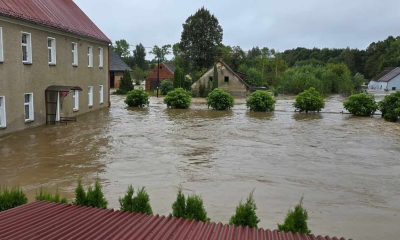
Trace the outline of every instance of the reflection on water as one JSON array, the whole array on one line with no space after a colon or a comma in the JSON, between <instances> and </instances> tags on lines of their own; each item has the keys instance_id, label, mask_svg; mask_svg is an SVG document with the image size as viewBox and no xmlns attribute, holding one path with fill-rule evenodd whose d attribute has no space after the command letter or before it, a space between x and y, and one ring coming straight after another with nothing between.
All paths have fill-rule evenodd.
<instances>
[{"instance_id":1,"label":"reflection on water","mask_svg":"<svg viewBox=\"0 0 400 240\"><path fill-rule=\"evenodd\" d=\"M190 110L166 109L162 98L151 98L149 109L127 108L122 96L112 96L112 108L98 111L78 117L78 122L62 126L44 126L16 133L0 138L0 185L19 185L28 193L29 201L33 200L35 192L41 185L54 191L58 187L61 193L72 200L76 180L80 177L86 185L94 178L99 176L111 208L119 208L118 197L123 196L128 185L148 187L154 213L169 214L176 195L176 187L181 183L187 194L195 192L203 195L206 208L212 220L227 222L240 199L245 198L254 187L261 227L275 229L277 222L282 222L288 208L295 205L301 196L305 196L305 206L309 211L311 228L315 234L344 236L348 238L372 240L383 238L394 239L400 234L398 227L400 212L400 161L400 124L388 123L378 117L360 118L339 114L306 114L294 113L292 96L279 96L274 113L252 113L245 107L245 99L236 99L234 109L230 111L214 111L207 108L203 99L194 99ZM325 112L343 112L342 103L344 99L339 96L332 96L326 100Z\"/></svg>"}]
</instances>

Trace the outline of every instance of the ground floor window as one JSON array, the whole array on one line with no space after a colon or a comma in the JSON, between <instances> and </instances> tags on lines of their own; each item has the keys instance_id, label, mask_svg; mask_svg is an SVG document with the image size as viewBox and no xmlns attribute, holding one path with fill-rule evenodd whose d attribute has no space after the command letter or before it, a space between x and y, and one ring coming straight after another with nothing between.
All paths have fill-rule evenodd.
<instances>
[{"instance_id":1,"label":"ground floor window","mask_svg":"<svg viewBox=\"0 0 400 240\"><path fill-rule=\"evenodd\" d=\"M104 96L103 85L100 85L99 88L99 92L100 96L99 100L100 98L100 104L102 104L104 99Z\"/></svg>"},{"instance_id":2,"label":"ground floor window","mask_svg":"<svg viewBox=\"0 0 400 240\"><path fill-rule=\"evenodd\" d=\"M396 90L396 87L392 87L392 90Z\"/></svg>"},{"instance_id":3,"label":"ground floor window","mask_svg":"<svg viewBox=\"0 0 400 240\"><path fill-rule=\"evenodd\" d=\"M33 97L33 93L26 93L28 94L24 94L24 105L25 121L33 121L34 119L34 114Z\"/></svg>"},{"instance_id":4,"label":"ground floor window","mask_svg":"<svg viewBox=\"0 0 400 240\"><path fill-rule=\"evenodd\" d=\"M5 98L4 96L0 96L0 127L6 127L6 119L5 102Z\"/></svg>"},{"instance_id":5,"label":"ground floor window","mask_svg":"<svg viewBox=\"0 0 400 240\"><path fill-rule=\"evenodd\" d=\"M89 86L88 89L88 104L89 106L93 106L93 86Z\"/></svg>"},{"instance_id":6,"label":"ground floor window","mask_svg":"<svg viewBox=\"0 0 400 240\"><path fill-rule=\"evenodd\" d=\"M73 92L73 110L77 110L75 111L79 110L79 91L75 90Z\"/></svg>"}]
</instances>

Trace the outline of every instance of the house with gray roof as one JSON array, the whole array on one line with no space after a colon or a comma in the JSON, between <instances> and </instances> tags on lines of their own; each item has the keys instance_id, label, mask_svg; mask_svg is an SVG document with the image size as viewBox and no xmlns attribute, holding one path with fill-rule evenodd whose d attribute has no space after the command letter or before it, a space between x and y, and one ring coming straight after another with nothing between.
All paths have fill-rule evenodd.
<instances>
[{"instance_id":1,"label":"house with gray roof","mask_svg":"<svg viewBox=\"0 0 400 240\"><path fill-rule=\"evenodd\" d=\"M117 54L110 50L110 88L119 88L119 87L120 78L122 77L125 70L132 72L132 70Z\"/></svg>"},{"instance_id":2,"label":"house with gray roof","mask_svg":"<svg viewBox=\"0 0 400 240\"><path fill-rule=\"evenodd\" d=\"M390 68L386 68L383 72L372 78L368 86L369 89L390 90L395 91L400 89L400 67L394 67Z\"/></svg>"}]
</instances>

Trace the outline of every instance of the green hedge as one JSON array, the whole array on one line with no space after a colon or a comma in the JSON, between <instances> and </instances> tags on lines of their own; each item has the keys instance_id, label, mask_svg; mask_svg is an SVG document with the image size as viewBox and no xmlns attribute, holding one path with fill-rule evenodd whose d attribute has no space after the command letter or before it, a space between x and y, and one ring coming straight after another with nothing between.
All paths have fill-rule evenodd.
<instances>
[{"instance_id":1,"label":"green hedge","mask_svg":"<svg viewBox=\"0 0 400 240\"><path fill-rule=\"evenodd\" d=\"M164 103L167 104L167 107L172 108L182 109L186 109L190 107L191 103L191 94L181 88L178 88L174 90L169 92L164 99Z\"/></svg>"},{"instance_id":2,"label":"green hedge","mask_svg":"<svg viewBox=\"0 0 400 240\"><path fill-rule=\"evenodd\" d=\"M25 204L29 201L28 200L24 192L18 187L11 188L9 191L9 189L5 187L0 190L0 212Z\"/></svg>"},{"instance_id":3,"label":"green hedge","mask_svg":"<svg viewBox=\"0 0 400 240\"><path fill-rule=\"evenodd\" d=\"M248 108L253 111L261 112L272 111L275 109L275 105L276 101L269 93L265 91L257 90L256 92L252 93L246 101L246 104Z\"/></svg>"},{"instance_id":4,"label":"green hedge","mask_svg":"<svg viewBox=\"0 0 400 240\"><path fill-rule=\"evenodd\" d=\"M125 100L125 103L129 105L127 106L134 107L144 107L149 105L149 97L148 93L142 90L134 90L129 92Z\"/></svg>"},{"instance_id":5,"label":"green hedge","mask_svg":"<svg viewBox=\"0 0 400 240\"><path fill-rule=\"evenodd\" d=\"M344 108L354 115L359 116L370 116L374 114L378 107L373 95L364 93L360 93L360 94L351 95L348 100L343 103Z\"/></svg>"},{"instance_id":6,"label":"green hedge","mask_svg":"<svg viewBox=\"0 0 400 240\"><path fill-rule=\"evenodd\" d=\"M313 111L320 112L322 108L324 108L325 104L324 100L320 93L315 90L312 86L309 90L305 90L305 91L296 96L296 99L293 105L300 112L304 112L308 113L309 111Z\"/></svg>"},{"instance_id":7,"label":"green hedge","mask_svg":"<svg viewBox=\"0 0 400 240\"><path fill-rule=\"evenodd\" d=\"M233 108L234 104L234 99L231 94L218 88L217 88L215 89L209 93L206 99L208 107L212 106L211 107L216 110L227 110Z\"/></svg>"}]
</instances>

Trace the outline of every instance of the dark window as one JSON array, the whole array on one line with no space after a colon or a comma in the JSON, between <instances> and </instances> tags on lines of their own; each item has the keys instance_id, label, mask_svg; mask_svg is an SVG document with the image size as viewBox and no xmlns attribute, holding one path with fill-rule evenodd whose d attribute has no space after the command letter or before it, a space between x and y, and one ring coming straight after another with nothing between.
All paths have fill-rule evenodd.
<instances>
[{"instance_id":1,"label":"dark window","mask_svg":"<svg viewBox=\"0 0 400 240\"><path fill-rule=\"evenodd\" d=\"M396 90L396 87L392 87L392 90Z\"/></svg>"},{"instance_id":2,"label":"dark window","mask_svg":"<svg viewBox=\"0 0 400 240\"><path fill-rule=\"evenodd\" d=\"M225 76L224 80L225 82L229 82L229 76Z\"/></svg>"},{"instance_id":3,"label":"dark window","mask_svg":"<svg viewBox=\"0 0 400 240\"><path fill-rule=\"evenodd\" d=\"M162 69L162 66L160 66L160 69Z\"/></svg>"},{"instance_id":4,"label":"dark window","mask_svg":"<svg viewBox=\"0 0 400 240\"><path fill-rule=\"evenodd\" d=\"M209 81L213 82L211 81L213 81L213 77L211 76L209 76Z\"/></svg>"}]
</instances>

